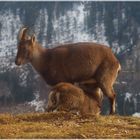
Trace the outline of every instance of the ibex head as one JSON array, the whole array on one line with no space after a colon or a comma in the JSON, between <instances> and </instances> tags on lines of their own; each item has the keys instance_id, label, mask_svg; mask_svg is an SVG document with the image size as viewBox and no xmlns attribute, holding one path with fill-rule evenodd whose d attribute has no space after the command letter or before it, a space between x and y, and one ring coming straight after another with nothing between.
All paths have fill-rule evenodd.
<instances>
[{"instance_id":1,"label":"ibex head","mask_svg":"<svg viewBox=\"0 0 140 140\"><path fill-rule=\"evenodd\" d=\"M22 28L19 33L18 38L18 45L17 49L18 49L16 58L15 63L16 65L20 65L25 64L29 62L31 58L33 49L35 42L36 38L35 40L35 35L31 36L27 35L27 33L28 29L26 28Z\"/></svg>"}]
</instances>

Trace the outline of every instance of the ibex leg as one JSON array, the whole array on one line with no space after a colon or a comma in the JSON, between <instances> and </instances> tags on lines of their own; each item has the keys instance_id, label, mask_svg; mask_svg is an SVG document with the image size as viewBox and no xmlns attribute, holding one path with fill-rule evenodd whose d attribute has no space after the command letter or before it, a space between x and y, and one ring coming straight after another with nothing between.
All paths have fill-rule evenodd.
<instances>
[{"instance_id":1,"label":"ibex leg","mask_svg":"<svg viewBox=\"0 0 140 140\"><path fill-rule=\"evenodd\" d=\"M114 114L115 112L116 96L116 95L114 91L113 87L107 87L106 85L102 85L101 88L104 94L109 98L110 104L110 114Z\"/></svg>"},{"instance_id":2,"label":"ibex leg","mask_svg":"<svg viewBox=\"0 0 140 140\"><path fill-rule=\"evenodd\" d=\"M98 72L96 79L98 83L98 84L102 91L104 95L105 95L109 98L110 102L111 109L110 110L110 114L114 114L115 112L115 103L116 97L113 87L113 85L116 79L117 75L117 71L115 68L114 71L112 67L112 69L107 68L109 69L105 68L107 69L99 69Z\"/></svg>"}]
</instances>

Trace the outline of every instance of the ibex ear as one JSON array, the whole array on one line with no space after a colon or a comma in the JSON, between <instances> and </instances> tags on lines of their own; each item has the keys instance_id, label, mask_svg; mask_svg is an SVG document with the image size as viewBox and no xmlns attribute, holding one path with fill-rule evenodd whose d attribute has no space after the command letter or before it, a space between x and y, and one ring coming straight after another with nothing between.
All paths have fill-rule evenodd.
<instances>
[{"instance_id":1,"label":"ibex ear","mask_svg":"<svg viewBox=\"0 0 140 140\"><path fill-rule=\"evenodd\" d=\"M36 36L34 34L31 38L32 45L33 44L36 42Z\"/></svg>"}]
</instances>

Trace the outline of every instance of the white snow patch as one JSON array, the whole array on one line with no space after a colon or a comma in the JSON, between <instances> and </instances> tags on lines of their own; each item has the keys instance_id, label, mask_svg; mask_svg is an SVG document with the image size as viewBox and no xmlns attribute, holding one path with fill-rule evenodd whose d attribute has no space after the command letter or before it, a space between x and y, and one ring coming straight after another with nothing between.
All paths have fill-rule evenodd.
<instances>
[{"instance_id":1,"label":"white snow patch","mask_svg":"<svg viewBox=\"0 0 140 140\"><path fill-rule=\"evenodd\" d=\"M47 42L47 30L48 18L47 9L41 9L39 12L39 16L37 20L36 19L35 28L35 32L36 36L40 37L39 36L39 34L41 31L41 29L43 33L42 38L43 38L42 43L41 41L42 46L46 46ZM43 26L43 31L42 29Z\"/></svg>"},{"instance_id":2,"label":"white snow patch","mask_svg":"<svg viewBox=\"0 0 140 140\"><path fill-rule=\"evenodd\" d=\"M131 102L129 101L131 101L132 94L127 92L125 95L125 96L124 100L127 101Z\"/></svg>"},{"instance_id":3,"label":"white snow patch","mask_svg":"<svg viewBox=\"0 0 140 140\"><path fill-rule=\"evenodd\" d=\"M36 98L32 101L27 104L32 105L30 106L35 107L35 111L38 112L44 112L45 110L44 111L45 100L39 100L39 93L35 93Z\"/></svg>"},{"instance_id":4,"label":"white snow patch","mask_svg":"<svg viewBox=\"0 0 140 140\"><path fill-rule=\"evenodd\" d=\"M126 81L122 81L121 83L127 85L127 82Z\"/></svg>"},{"instance_id":5,"label":"white snow patch","mask_svg":"<svg viewBox=\"0 0 140 140\"><path fill-rule=\"evenodd\" d=\"M50 45L54 44L55 46L58 44L62 43L77 42L89 41L96 42L108 45L108 43L107 39L105 35L105 26L103 22L98 23L97 22L95 26L89 29L87 28L88 26L86 20L89 11L87 10L86 12L85 7L85 5L83 4L80 5L75 5L73 9L71 10L66 11L64 15L62 15L59 17L54 17L54 20L52 24L54 30L52 39L52 43L48 45ZM91 35L90 31L94 29L95 31L95 33Z\"/></svg>"},{"instance_id":6,"label":"white snow patch","mask_svg":"<svg viewBox=\"0 0 140 140\"><path fill-rule=\"evenodd\" d=\"M126 20L126 17L124 9L122 12L122 20Z\"/></svg>"},{"instance_id":7,"label":"white snow patch","mask_svg":"<svg viewBox=\"0 0 140 140\"><path fill-rule=\"evenodd\" d=\"M134 112L136 113L132 114L133 117L140 117L140 112Z\"/></svg>"},{"instance_id":8,"label":"white snow patch","mask_svg":"<svg viewBox=\"0 0 140 140\"><path fill-rule=\"evenodd\" d=\"M116 17L113 21L114 26L116 34L118 34L118 19Z\"/></svg>"},{"instance_id":9,"label":"white snow patch","mask_svg":"<svg viewBox=\"0 0 140 140\"><path fill-rule=\"evenodd\" d=\"M134 109L137 110L137 101L136 97L133 97Z\"/></svg>"},{"instance_id":10,"label":"white snow patch","mask_svg":"<svg viewBox=\"0 0 140 140\"><path fill-rule=\"evenodd\" d=\"M22 24L20 20L20 18L18 14L18 8L17 10L15 16L11 10L8 10L1 13L0 11L0 21L1 25L0 40L0 46L1 50L0 52L0 56L11 55L12 57L13 53L12 55L14 49L16 48L17 44L17 35L20 28Z\"/></svg>"},{"instance_id":11,"label":"white snow patch","mask_svg":"<svg viewBox=\"0 0 140 140\"><path fill-rule=\"evenodd\" d=\"M117 41L116 41L112 43L112 48L113 52L118 54L118 52L119 54L121 50L119 46Z\"/></svg>"}]
</instances>

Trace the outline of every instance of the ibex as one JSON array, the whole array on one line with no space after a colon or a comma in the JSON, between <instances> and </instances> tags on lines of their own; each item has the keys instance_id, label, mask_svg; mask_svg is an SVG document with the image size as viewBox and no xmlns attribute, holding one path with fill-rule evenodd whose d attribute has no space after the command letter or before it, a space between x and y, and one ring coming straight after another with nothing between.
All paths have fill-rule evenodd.
<instances>
[{"instance_id":1,"label":"ibex","mask_svg":"<svg viewBox=\"0 0 140 140\"><path fill-rule=\"evenodd\" d=\"M24 64L28 62L30 62L32 65L38 72L43 77L47 84L51 85L55 85L61 82L67 82L71 83L85 81L90 79L94 79L97 81L98 85L106 96L109 98L111 107L110 112L111 114L115 113L115 98L116 100L115 93L113 87L113 85L116 79L121 67L117 59L112 52L111 49L104 45L88 42L59 45L60 46L50 49L44 48L40 45L36 39L35 35L29 36L27 34L28 29L26 28L22 28L19 34L18 50L15 63L18 65Z\"/></svg>"},{"instance_id":2,"label":"ibex","mask_svg":"<svg viewBox=\"0 0 140 140\"><path fill-rule=\"evenodd\" d=\"M49 98L47 106L45 110L48 112L56 110L59 111L65 111L78 112L81 114L91 114L96 115L100 114L101 108L101 104L103 97L102 99L102 94L99 89L95 88L94 90L95 90L93 94L95 95L93 96L89 95L85 93L84 92L82 89L76 86L69 83L65 83L61 82L53 87L49 94ZM96 99L98 98L99 100Z\"/></svg>"}]
</instances>

